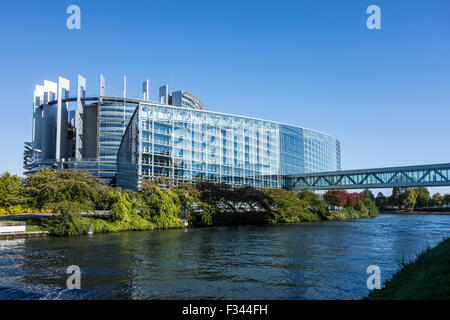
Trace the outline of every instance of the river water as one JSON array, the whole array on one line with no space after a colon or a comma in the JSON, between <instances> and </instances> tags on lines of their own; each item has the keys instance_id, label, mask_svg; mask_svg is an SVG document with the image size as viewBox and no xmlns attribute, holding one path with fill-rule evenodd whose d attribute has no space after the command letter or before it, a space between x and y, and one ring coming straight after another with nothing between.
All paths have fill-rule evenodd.
<instances>
[{"instance_id":1,"label":"river water","mask_svg":"<svg viewBox=\"0 0 450 320\"><path fill-rule=\"evenodd\" d=\"M370 293L366 285L368 265L378 265L381 269L381 282L389 279L398 268L400 261L413 259L416 254L450 236L450 215L411 215L383 214L376 218L334 222L305 223L292 225L241 226L141 232L129 232L78 237L27 239L0 241L0 299L359 299ZM81 271L81 290L70 290L66 288L67 268L71 265L78 265Z\"/></svg>"}]
</instances>

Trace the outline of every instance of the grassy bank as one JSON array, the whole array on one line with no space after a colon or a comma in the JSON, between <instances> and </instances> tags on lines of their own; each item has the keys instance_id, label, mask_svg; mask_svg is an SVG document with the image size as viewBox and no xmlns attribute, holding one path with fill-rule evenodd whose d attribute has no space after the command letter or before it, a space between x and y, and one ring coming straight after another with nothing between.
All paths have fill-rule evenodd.
<instances>
[{"instance_id":1,"label":"grassy bank","mask_svg":"<svg viewBox=\"0 0 450 320\"><path fill-rule=\"evenodd\" d=\"M376 290L369 295L367 299L376 300L429 300L433 299L446 300L450 299L450 237L435 247L428 249L419 255L415 261L408 263L403 263L401 268L390 280L385 283L385 287L379 290Z\"/></svg>"}]
</instances>

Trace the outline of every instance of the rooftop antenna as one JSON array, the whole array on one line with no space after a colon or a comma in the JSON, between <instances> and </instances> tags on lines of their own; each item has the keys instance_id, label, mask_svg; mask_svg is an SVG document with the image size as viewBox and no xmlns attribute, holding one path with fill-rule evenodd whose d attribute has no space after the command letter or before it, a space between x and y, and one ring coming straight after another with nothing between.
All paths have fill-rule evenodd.
<instances>
[{"instance_id":1,"label":"rooftop antenna","mask_svg":"<svg viewBox=\"0 0 450 320\"><path fill-rule=\"evenodd\" d=\"M105 94L105 79L103 75L104 74L100 74L100 83L99 87L100 85L99 92L100 90L99 94L100 96L104 96Z\"/></svg>"},{"instance_id":2,"label":"rooftop antenna","mask_svg":"<svg viewBox=\"0 0 450 320\"><path fill-rule=\"evenodd\" d=\"M127 81L126 74L123 79L123 98L126 98L126 83Z\"/></svg>"},{"instance_id":3,"label":"rooftop antenna","mask_svg":"<svg viewBox=\"0 0 450 320\"><path fill-rule=\"evenodd\" d=\"M147 81L144 81L142 91L142 99L146 101L150 101L149 83L149 80L145 80Z\"/></svg>"}]
</instances>

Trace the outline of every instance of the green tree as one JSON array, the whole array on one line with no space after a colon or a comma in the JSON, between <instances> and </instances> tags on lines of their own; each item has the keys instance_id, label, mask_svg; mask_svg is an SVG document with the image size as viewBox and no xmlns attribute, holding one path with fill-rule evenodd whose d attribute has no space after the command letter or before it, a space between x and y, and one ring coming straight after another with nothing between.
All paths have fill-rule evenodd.
<instances>
[{"instance_id":1,"label":"green tree","mask_svg":"<svg viewBox=\"0 0 450 320\"><path fill-rule=\"evenodd\" d=\"M379 212L379 210L374 201L369 198L367 198L364 200L364 204L365 206L368 210L368 216L370 217L374 217L378 216Z\"/></svg>"},{"instance_id":2,"label":"green tree","mask_svg":"<svg viewBox=\"0 0 450 320\"><path fill-rule=\"evenodd\" d=\"M111 217L113 221L119 221L130 222L131 220L132 208L130 200L127 194L117 191L110 195L110 201L111 205L110 208Z\"/></svg>"},{"instance_id":3,"label":"green tree","mask_svg":"<svg viewBox=\"0 0 450 320\"><path fill-rule=\"evenodd\" d=\"M264 189L263 191L266 196L267 206L271 208L269 221L272 223L288 223L306 221L314 221L321 220L319 216L308 211L307 208L308 204L307 201L299 199L299 197L293 192L281 189Z\"/></svg>"},{"instance_id":4,"label":"green tree","mask_svg":"<svg viewBox=\"0 0 450 320\"><path fill-rule=\"evenodd\" d=\"M366 188L363 192L364 195L369 198L373 201L375 201L375 197L371 190Z\"/></svg>"},{"instance_id":5,"label":"green tree","mask_svg":"<svg viewBox=\"0 0 450 320\"><path fill-rule=\"evenodd\" d=\"M377 195L376 200L375 198L375 203L378 208L382 209L386 208L388 200L383 194L384 193L380 192Z\"/></svg>"},{"instance_id":6,"label":"green tree","mask_svg":"<svg viewBox=\"0 0 450 320\"><path fill-rule=\"evenodd\" d=\"M313 213L319 215L322 219L326 219L329 213L325 201L320 199L318 195L314 192L308 189L305 188L300 190L297 194L298 198L308 205L307 206L306 209Z\"/></svg>"},{"instance_id":7,"label":"green tree","mask_svg":"<svg viewBox=\"0 0 450 320\"><path fill-rule=\"evenodd\" d=\"M0 208L7 208L13 206L21 205L25 202L21 195L22 189L21 183L21 179L16 175L12 175L8 172L4 172L0 177Z\"/></svg>"},{"instance_id":8,"label":"green tree","mask_svg":"<svg viewBox=\"0 0 450 320\"><path fill-rule=\"evenodd\" d=\"M166 190L162 190L150 181L143 181L141 191L140 189L139 195L142 203L141 212L142 217L152 221L160 228L167 228L178 222L176 220L180 212L181 206L180 201L175 193L168 189Z\"/></svg>"},{"instance_id":9,"label":"green tree","mask_svg":"<svg viewBox=\"0 0 450 320\"><path fill-rule=\"evenodd\" d=\"M416 190L410 188L406 188L404 192L401 194L400 199L400 209L407 210L411 212L414 211L414 210L416 203L417 198L417 194Z\"/></svg>"},{"instance_id":10,"label":"green tree","mask_svg":"<svg viewBox=\"0 0 450 320\"><path fill-rule=\"evenodd\" d=\"M396 187L394 188L393 188L391 196L389 198L388 203L390 206L399 207L400 205L400 198L402 193L400 189L401 188Z\"/></svg>"},{"instance_id":11,"label":"green tree","mask_svg":"<svg viewBox=\"0 0 450 320\"><path fill-rule=\"evenodd\" d=\"M96 189L100 182L87 172L75 170L61 170L55 171L45 170L41 170L34 173L23 180L23 189L29 206L40 210L52 208L59 203L64 202L73 202L84 206L87 211L91 210L95 207L96 193Z\"/></svg>"},{"instance_id":12,"label":"green tree","mask_svg":"<svg viewBox=\"0 0 450 320\"><path fill-rule=\"evenodd\" d=\"M443 197L440 193L435 193L432 198L432 203L434 207L442 207L444 198Z\"/></svg>"},{"instance_id":13,"label":"green tree","mask_svg":"<svg viewBox=\"0 0 450 320\"><path fill-rule=\"evenodd\" d=\"M213 183L205 181L196 181L196 187L200 192L201 196L200 197L201 201L208 204L213 207L216 212L236 212L239 210L236 206L237 203L234 197L235 193L230 186L224 183Z\"/></svg>"},{"instance_id":14,"label":"green tree","mask_svg":"<svg viewBox=\"0 0 450 320\"><path fill-rule=\"evenodd\" d=\"M425 187L420 187L415 189L417 194L417 200L416 207L419 208L427 208L429 207L431 203L431 198L428 189Z\"/></svg>"},{"instance_id":15,"label":"green tree","mask_svg":"<svg viewBox=\"0 0 450 320\"><path fill-rule=\"evenodd\" d=\"M450 204L450 194L445 194L443 198L443 203L447 205Z\"/></svg>"}]
</instances>

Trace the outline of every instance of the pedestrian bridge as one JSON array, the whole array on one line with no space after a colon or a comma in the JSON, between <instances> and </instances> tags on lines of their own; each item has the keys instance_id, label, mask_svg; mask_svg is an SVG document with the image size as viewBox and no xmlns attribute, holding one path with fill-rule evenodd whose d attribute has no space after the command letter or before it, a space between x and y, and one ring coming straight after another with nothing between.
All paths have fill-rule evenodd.
<instances>
[{"instance_id":1,"label":"pedestrian bridge","mask_svg":"<svg viewBox=\"0 0 450 320\"><path fill-rule=\"evenodd\" d=\"M306 188L314 190L349 189L382 188L405 187L422 187L445 186L450 186L450 163L438 164L409 166L369 169L347 170L330 172L308 173L303 174L287 175L283 177L285 179L284 183L287 189L292 190Z\"/></svg>"}]
</instances>

